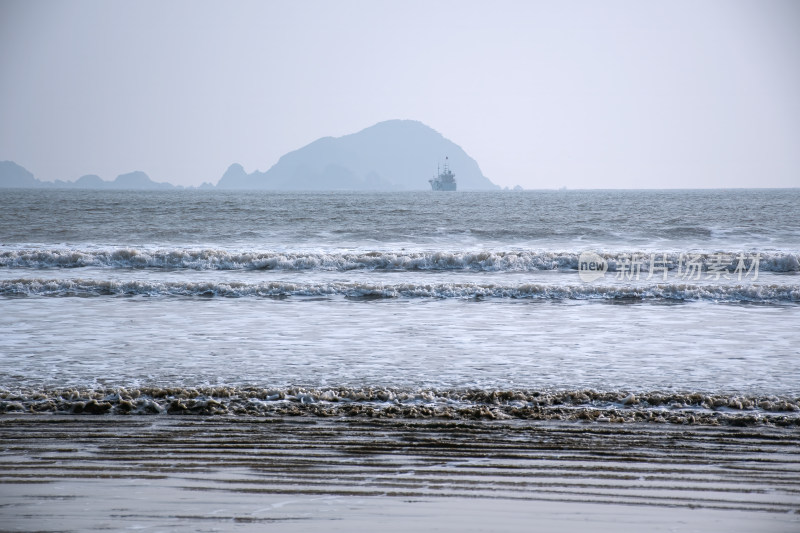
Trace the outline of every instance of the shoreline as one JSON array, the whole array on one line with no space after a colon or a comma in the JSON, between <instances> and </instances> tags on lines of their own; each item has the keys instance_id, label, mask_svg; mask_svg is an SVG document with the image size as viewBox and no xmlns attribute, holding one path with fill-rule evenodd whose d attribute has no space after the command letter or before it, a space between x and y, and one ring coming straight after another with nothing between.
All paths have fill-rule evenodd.
<instances>
[{"instance_id":1,"label":"shoreline","mask_svg":"<svg viewBox=\"0 0 800 533\"><path fill-rule=\"evenodd\" d=\"M657 391L645 392L578 390L523 390L442 389L354 388L343 387L311 388L297 387L275 388L220 386L180 387L152 387L133 388L117 387L0 389L0 415L30 414L147 415L178 415L240 417L294 417L363 419L464 421L477 420L568 421L622 424L641 423L683 425L751 427L756 426L800 428L800 399L795 395L767 395Z\"/></svg>"},{"instance_id":2,"label":"shoreline","mask_svg":"<svg viewBox=\"0 0 800 533\"><path fill-rule=\"evenodd\" d=\"M282 531L367 530L380 522L382 531L403 531L410 527L457 531L492 530L502 520L504 531L530 531L532 525L569 531L714 530L796 531L800 524L800 432L789 428L672 425L645 423L614 424L517 420L470 420L212 416L115 416L7 414L0 416L0 515L6 531L83 531L148 527L176 530L256 530L272 523Z\"/></svg>"}]
</instances>

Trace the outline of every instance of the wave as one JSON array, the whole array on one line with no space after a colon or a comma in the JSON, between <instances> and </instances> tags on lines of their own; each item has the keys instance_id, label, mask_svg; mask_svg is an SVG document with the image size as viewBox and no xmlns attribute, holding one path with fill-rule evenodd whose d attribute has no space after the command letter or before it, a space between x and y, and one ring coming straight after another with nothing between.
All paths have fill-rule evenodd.
<instances>
[{"instance_id":1,"label":"wave","mask_svg":"<svg viewBox=\"0 0 800 533\"><path fill-rule=\"evenodd\" d=\"M143 269L244 270L285 270L289 271L312 270L343 271L355 270L420 271L432 270L511 271L578 270L581 252L506 251L454 252L443 251L415 252L399 251L335 253L311 252L237 252L215 249L150 249L122 248L92 251L65 249L48 249L8 250L0 252L0 267L13 268L70 268L93 267ZM654 254L658 267L676 270L690 260L703 272L722 268L733 273L738 263L738 258L743 255L749 267L755 254L736 251L721 252L690 254L675 252ZM758 270L772 272L800 272L800 253L760 252ZM619 271L633 259L640 261L641 272L650 272L652 254L648 252L599 253L607 262L609 271Z\"/></svg>"},{"instance_id":2,"label":"wave","mask_svg":"<svg viewBox=\"0 0 800 533\"><path fill-rule=\"evenodd\" d=\"M721 284L658 284L639 286L582 284L570 285L530 284L504 285L496 284L450 283L429 284L407 283L389 284L350 282L312 283L271 282L253 283L229 282L177 282L119 281L84 279L16 279L0 281L0 295L8 297L33 296L63 297L80 296L215 297L237 298L244 297L337 296L368 299L395 298L482 299L585 300L679 301L750 302L757 303L800 303L800 285L762 284L731 285Z\"/></svg>"},{"instance_id":3,"label":"wave","mask_svg":"<svg viewBox=\"0 0 800 533\"><path fill-rule=\"evenodd\" d=\"M216 386L208 387L79 388L20 390L0 389L0 413L33 412L104 414L159 414L273 416L299 415L316 416L353 416L381 418L508 419L561 420L582 420L592 422L644 422L712 425L759 425L800 426L800 398L794 397L692 393L643 392L578 390L563 391L487 390L403 390L388 388L339 388L317 389L294 388L278 389Z\"/></svg>"}]
</instances>

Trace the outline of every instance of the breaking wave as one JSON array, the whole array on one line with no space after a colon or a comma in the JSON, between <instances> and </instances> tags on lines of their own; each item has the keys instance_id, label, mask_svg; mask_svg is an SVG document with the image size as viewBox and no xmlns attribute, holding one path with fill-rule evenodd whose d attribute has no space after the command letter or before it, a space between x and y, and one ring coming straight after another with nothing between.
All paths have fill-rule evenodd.
<instances>
[{"instance_id":1,"label":"breaking wave","mask_svg":"<svg viewBox=\"0 0 800 533\"><path fill-rule=\"evenodd\" d=\"M792 397L686 393L574 390L564 391L491 390L403 390L388 388L339 388L317 389L293 388L279 389L217 386L213 387L179 387L27 389L19 390L0 389L0 413L52 413L146 415L150 414L254 416L345 416L383 418L578 420L590 422L642 422L710 425L768 425L800 427L800 398Z\"/></svg>"},{"instance_id":2,"label":"breaking wave","mask_svg":"<svg viewBox=\"0 0 800 533\"><path fill-rule=\"evenodd\" d=\"M214 249L157 249L122 248L108 250L86 251L68 249L8 250L0 252L0 267L13 268L69 268L92 267L148 269L239 270L284 270L289 271L312 270L340 271L359 270L414 271L431 270L509 271L578 270L580 252L509 251L451 252L444 251L418 252L399 251L336 253L308 252L236 252ZM703 271L708 271L709 267L722 268L733 271L742 252L727 252L684 254L676 252L655 254L657 262L671 270L677 269L681 261L692 260ZM760 252L758 268L762 271L777 272L800 272L800 253ZM649 272L651 252L616 252L599 254L608 262L609 271L616 271L635 255L641 262L641 271ZM755 254L745 255L748 266Z\"/></svg>"},{"instance_id":3,"label":"breaking wave","mask_svg":"<svg viewBox=\"0 0 800 533\"><path fill-rule=\"evenodd\" d=\"M800 285L768 284L706 284L668 283L639 286L576 284L572 285L528 284L509 285L465 283L403 283L391 284L348 282L310 283L273 282L250 283L234 282L180 282L118 281L83 279L17 279L0 281L0 295L9 297L32 296L66 297L75 296L142 296L165 297L220 297L231 298L250 297L339 296L354 298L398 298L481 299L485 298L555 300L581 300L700 301L769 303L800 303Z\"/></svg>"}]
</instances>

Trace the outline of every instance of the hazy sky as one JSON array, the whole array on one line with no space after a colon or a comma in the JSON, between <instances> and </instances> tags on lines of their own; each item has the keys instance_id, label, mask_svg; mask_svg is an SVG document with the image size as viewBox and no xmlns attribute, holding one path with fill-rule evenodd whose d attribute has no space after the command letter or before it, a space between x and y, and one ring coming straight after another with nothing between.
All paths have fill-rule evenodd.
<instances>
[{"instance_id":1,"label":"hazy sky","mask_svg":"<svg viewBox=\"0 0 800 533\"><path fill-rule=\"evenodd\" d=\"M109 180L127 171L144 170L155 180L187 185L216 182L230 163L239 162L249 171L270 168L280 156L323 136L341 136L391 118L417 119L436 129L476 159L485 175L499 185L552 188L800 186L800 0L544 1L283 1L279 2L115 1L0 1L0 160L12 159L45 180L74 179L91 172Z\"/></svg>"}]
</instances>

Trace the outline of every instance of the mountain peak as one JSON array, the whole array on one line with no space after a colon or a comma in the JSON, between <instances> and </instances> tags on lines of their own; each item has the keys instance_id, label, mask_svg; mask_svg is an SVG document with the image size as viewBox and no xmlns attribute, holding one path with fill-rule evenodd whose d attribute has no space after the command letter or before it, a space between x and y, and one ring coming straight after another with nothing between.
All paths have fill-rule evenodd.
<instances>
[{"instance_id":1,"label":"mountain peak","mask_svg":"<svg viewBox=\"0 0 800 533\"><path fill-rule=\"evenodd\" d=\"M10 188L15 187L34 187L41 186L41 182L35 178L30 171L12 161L0 161L0 187Z\"/></svg>"},{"instance_id":2,"label":"mountain peak","mask_svg":"<svg viewBox=\"0 0 800 533\"><path fill-rule=\"evenodd\" d=\"M323 137L299 149L282 156L274 166L264 173L258 172L242 176L243 170L231 175L232 166L219 181L218 187L243 189L313 190L430 190L429 180L439 164L448 156L451 169L456 173L459 190L489 190L498 189L481 172L476 162L457 145L432 128L416 120L393 119L380 122L357 132L339 137Z\"/></svg>"},{"instance_id":3,"label":"mountain peak","mask_svg":"<svg viewBox=\"0 0 800 533\"><path fill-rule=\"evenodd\" d=\"M106 186L108 182L106 182L96 175L84 175L79 178L74 182L74 186L78 188L102 188Z\"/></svg>"},{"instance_id":4,"label":"mountain peak","mask_svg":"<svg viewBox=\"0 0 800 533\"><path fill-rule=\"evenodd\" d=\"M246 174L242 165L238 163L233 163L227 169L225 174L235 175Z\"/></svg>"}]
</instances>

